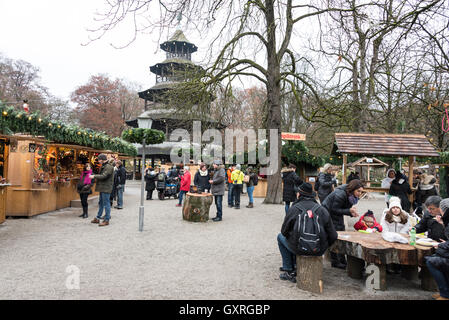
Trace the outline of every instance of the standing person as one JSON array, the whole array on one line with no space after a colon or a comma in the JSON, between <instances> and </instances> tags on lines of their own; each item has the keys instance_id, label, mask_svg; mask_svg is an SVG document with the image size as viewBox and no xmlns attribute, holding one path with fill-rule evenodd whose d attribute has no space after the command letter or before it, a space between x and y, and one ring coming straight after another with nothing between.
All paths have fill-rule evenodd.
<instances>
[{"instance_id":1,"label":"standing person","mask_svg":"<svg viewBox=\"0 0 449 320\"><path fill-rule=\"evenodd\" d=\"M326 208L317 203L315 199L316 195L310 184L305 182L299 187L297 196L298 200L293 204L285 218L280 233L277 238L278 244L282 259L282 266L279 270L286 272L280 275L280 280L288 280L292 282L296 282L296 267L295 269L296 255L303 254L298 250L301 242L300 233L295 226L297 225L297 221L304 212L310 213L317 223L319 227L315 229L316 234L320 240L314 243L319 243L319 249L314 255L319 256L323 255L326 250L337 240L338 235L335 229L331 218Z\"/></svg>"},{"instance_id":2,"label":"standing person","mask_svg":"<svg viewBox=\"0 0 449 320\"><path fill-rule=\"evenodd\" d=\"M337 182L331 171L331 164L328 163L324 165L323 172L319 174L318 178L318 182L319 186L317 192L318 190L318 196L320 200L321 205L322 204L327 196L333 191L334 187L334 184L336 187L337 183Z\"/></svg>"},{"instance_id":3,"label":"standing person","mask_svg":"<svg viewBox=\"0 0 449 320\"><path fill-rule=\"evenodd\" d=\"M412 194L412 191L409 184L407 180L407 177L399 171L396 171L396 174L394 179L392 180L389 192L390 195L398 197L401 201L401 205L402 209L409 213L411 205L411 204L408 198L408 194Z\"/></svg>"},{"instance_id":4,"label":"standing person","mask_svg":"<svg viewBox=\"0 0 449 320\"><path fill-rule=\"evenodd\" d=\"M222 165L220 160L214 160L213 162L214 174L212 180L208 180L211 185L211 192L214 197L215 205L216 205L217 213L216 217L211 220L216 221L222 221L222 206L224 193L225 191L226 173L223 165Z\"/></svg>"},{"instance_id":5,"label":"standing person","mask_svg":"<svg viewBox=\"0 0 449 320\"><path fill-rule=\"evenodd\" d=\"M436 178L432 175L428 174L425 172L420 174L419 179L418 189L419 195L419 204L424 204L428 197L438 195L438 193L435 186L436 180Z\"/></svg>"},{"instance_id":6,"label":"standing person","mask_svg":"<svg viewBox=\"0 0 449 320\"><path fill-rule=\"evenodd\" d=\"M90 179L96 179L96 186L95 191L100 193L99 200L99 209L96 217L90 222L95 223L99 223L99 227L100 226L105 226L109 225L110 215L111 208L109 199L113 187L114 169L113 165L114 161L112 158L108 163L107 157L105 154L101 154L98 156L98 160L101 165L100 173L95 175L90 175ZM103 208L105 211L105 216L103 222L100 223L100 220L103 212Z\"/></svg>"},{"instance_id":7,"label":"standing person","mask_svg":"<svg viewBox=\"0 0 449 320\"><path fill-rule=\"evenodd\" d=\"M126 170L121 160L117 160L116 163L116 171L114 185L115 185L117 194L117 205L113 208L119 209L123 209L123 196L126 180Z\"/></svg>"},{"instance_id":8,"label":"standing person","mask_svg":"<svg viewBox=\"0 0 449 320\"><path fill-rule=\"evenodd\" d=\"M252 167L248 167L246 173L249 177L249 181L245 184L247 184L247 191L249 199L249 204L245 207L249 208L253 208L254 207L253 203L254 203L253 197L254 187L255 189L255 184L257 184L256 179L258 179L257 176L257 174L253 172L253 168Z\"/></svg>"},{"instance_id":9,"label":"standing person","mask_svg":"<svg viewBox=\"0 0 449 320\"><path fill-rule=\"evenodd\" d=\"M146 181L145 188L146 192L147 190L146 200L152 200L152 196L153 192L156 188L155 182L156 176L156 174L151 167L150 167L146 169L145 174L145 183Z\"/></svg>"},{"instance_id":10,"label":"standing person","mask_svg":"<svg viewBox=\"0 0 449 320\"><path fill-rule=\"evenodd\" d=\"M209 182L210 177L209 176L209 170L207 170L207 167L205 163L201 163L199 169L196 173L194 179L194 185L198 187L199 192L209 192L211 188L211 184Z\"/></svg>"},{"instance_id":11,"label":"standing person","mask_svg":"<svg viewBox=\"0 0 449 320\"><path fill-rule=\"evenodd\" d=\"M383 179L381 183L381 188L385 188L390 189L392 181L394 180L395 176L395 170L391 168L389 169L388 169L386 174L386 178ZM385 201L388 208L389 200L390 197L389 193L385 192Z\"/></svg>"},{"instance_id":12,"label":"standing person","mask_svg":"<svg viewBox=\"0 0 449 320\"><path fill-rule=\"evenodd\" d=\"M111 208L113 205L113 201L116 200L117 194L117 188L116 190L117 184L116 186L117 178L117 169L115 160L114 159L110 159L112 167L113 165L113 186L112 191L110 194L110 204ZM112 161L113 160L113 163Z\"/></svg>"},{"instance_id":13,"label":"standing person","mask_svg":"<svg viewBox=\"0 0 449 320\"><path fill-rule=\"evenodd\" d=\"M175 206L179 207L183 206L182 205L183 196L188 192L190 191L191 179L191 175L189 171L189 167L188 166L184 166L184 172L181 178L181 184L179 196L179 203Z\"/></svg>"},{"instance_id":14,"label":"standing person","mask_svg":"<svg viewBox=\"0 0 449 320\"><path fill-rule=\"evenodd\" d=\"M234 166L230 165L227 171L228 193L228 207L232 207L234 206L233 197L233 185L231 177L234 170Z\"/></svg>"},{"instance_id":15,"label":"standing person","mask_svg":"<svg viewBox=\"0 0 449 320\"><path fill-rule=\"evenodd\" d=\"M285 203L285 215L289 211L290 203L296 201L296 193L300 186L304 182L297 176L296 172L296 166L293 164L289 164L288 168L285 168L281 170L283 185L283 200Z\"/></svg>"},{"instance_id":16,"label":"standing person","mask_svg":"<svg viewBox=\"0 0 449 320\"><path fill-rule=\"evenodd\" d=\"M326 198L322 204L329 212L336 230L339 231L345 231L344 216L358 217L357 209L354 207L357 203L363 191L363 185L361 181L356 179L348 183L337 188ZM331 266L336 268L345 269L347 264L344 254L338 254L331 252Z\"/></svg>"},{"instance_id":17,"label":"standing person","mask_svg":"<svg viewBox=\"0 0 449 320\"><path fill-rule=\"evenodd\" d=\"M360 173L356 172L351 171L351 172L347 179L347 183L348 183L353 180L360 180L359 174Z\"/></svg>"},{"instance_id":18,"label":"standing person","mask_svg":"<svg viewBox=\"0 0 449 320\"><path fill-rule=\"evenodd\" d=\"M87 218L88 216L88 202L87 202L89 194L93 193L92 192L92 180L90 176L93 172L89 163L88 163L84 165L83 172L81 173L80 180L81 184L79 185L81 186L78 190L83 210L83 214L78 217Z\"/></svg>"},{"instance_id":19,"label":"standing person","mask_svg":"<svg viewBox=\"0 0 449 320\"><path fill-rule=\"evenodd\" d=\"M244 175L242 171L240 170L242 165L238 164L237 164L234 171L233 171L231 175L231 179L233 184L233 192L232 190L233 196L234 208L236 209L240 209L240 196L243 189L243 183Z\"/></svg>"}]
</instances>

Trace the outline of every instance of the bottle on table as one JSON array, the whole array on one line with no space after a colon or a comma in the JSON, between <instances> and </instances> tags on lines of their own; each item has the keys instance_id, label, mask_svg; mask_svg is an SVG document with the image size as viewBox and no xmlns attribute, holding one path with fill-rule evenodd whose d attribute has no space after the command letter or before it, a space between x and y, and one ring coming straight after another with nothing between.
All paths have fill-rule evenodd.
<instances>
[{"instance_id":1,"label":"bottle on table","mask_svg":"<svg viewBox=\"0 0 449 320\"><path fill-rule=\"evenodd\" d=\"M411 230L409 236L410 234L410 239L409 244L411 245L415 245L416 243L416 229L413 227Z\"/></svg>"}]
</instances>

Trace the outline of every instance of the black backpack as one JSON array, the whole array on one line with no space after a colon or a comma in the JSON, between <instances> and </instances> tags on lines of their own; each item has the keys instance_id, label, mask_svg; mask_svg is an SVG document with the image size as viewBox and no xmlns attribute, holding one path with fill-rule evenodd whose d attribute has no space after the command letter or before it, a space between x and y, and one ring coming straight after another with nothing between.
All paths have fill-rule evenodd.
<instances>
[{"instance_id":1,"label":"black backpack","mask_svg":"<svg viewBox=\"0 0 449 320\"><path fill-rule=\"evenodd\" d=\"M317 191L319 190L320 185L319 180L320 174L319 174L316 179L314 186L314 190Z\"/></svg>"},{"instance_id":2,"label":"black backpack","mask_svg":"<svg viewBox=\"0 0 449 320\"><path fill-rule=\"evenodd\" d=\"M254 175L253 176L253 185L256 186L257 186L258 182L258 175L256 174Z\"/></svg>"},{"instance_id":3,"label":"black backpack","mask_svg":"<svg viewBox=\"0 0 449 320\"><path fill-rule=\"evenodd\" d=\"M297 236L296 250L299 255L308 255L315 256L321 254L320 232L319 217L314 211L320 207L320 204L315 204L310 210L306 210L299 202L294 205L300 210L294 226L294 231Z\"/></svg>"}]
</instances>

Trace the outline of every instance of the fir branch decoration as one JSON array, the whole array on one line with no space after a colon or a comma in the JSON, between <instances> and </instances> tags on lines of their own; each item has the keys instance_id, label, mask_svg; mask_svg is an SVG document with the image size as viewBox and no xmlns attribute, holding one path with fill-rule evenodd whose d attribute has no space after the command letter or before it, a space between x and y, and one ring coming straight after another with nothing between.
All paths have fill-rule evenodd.
<instances>
[{"instance_id":1,"label":"fir branch decoration","mask_svg":"<svg viewBox=\"0 0 449 320\"><path fill-rule=\"evenodd\" d=\"M99 132L89 129L83 128L73 124L67 125L56 121L52 121L36 112L28 114L21 110L18 110L11 106L5 106L0 100L0 127L1 133L8 135L15 133L25 133L34 136L43 136L48 140L56 143L73 144L94 148L94 149L107 150L132 156L137 155L137 150L132 144L117 137L112 138L103 132Z\"/></svg>"},{"instance_id":2,"label":"fir branch decoration","mask_svg":"<svg viewBox=\"0 0 449 320\"><path fill-rule=\"evenodd\" d=\"M134 128L132 129L127 129L122 132L122 139L131 143L137 143L142 144L145 136L145 143L148 145L163 143L165 139L165 135L162 131L153 129Z\"/></svg>"}]
</instances>

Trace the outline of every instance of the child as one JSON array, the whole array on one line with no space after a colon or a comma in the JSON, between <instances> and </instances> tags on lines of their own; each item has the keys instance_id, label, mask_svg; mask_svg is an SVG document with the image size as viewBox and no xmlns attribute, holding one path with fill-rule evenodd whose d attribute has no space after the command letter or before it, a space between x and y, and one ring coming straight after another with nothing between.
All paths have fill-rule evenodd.
<instances>
[{"instance_id":1,"label":"child","mask_svg":"<svg viewBox=\"0 0 449 320\"><path fill-rule=\"evenodd\" d=\"M383 231L400 233L407 234L411 227L409 214L406 211L402 210L401 201L398 197L391 197L389 203L389 208L385 209L381 220L381 224Z\"/></svg>"},{"instance_id":2,"label":"child","mask_svg":"<svg viewBox=\"0 0 449 320\"><path fill-rule=\"evenodd\" d=\"M359 220L354 226L355 230L363 230L369 232L382 232L382 225L378 224L374 216L374 213L370 210L368 210Z\"/></svg>"}]
</instances>

